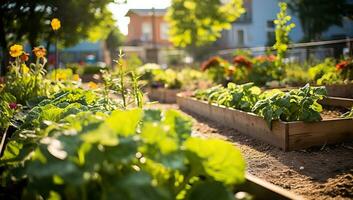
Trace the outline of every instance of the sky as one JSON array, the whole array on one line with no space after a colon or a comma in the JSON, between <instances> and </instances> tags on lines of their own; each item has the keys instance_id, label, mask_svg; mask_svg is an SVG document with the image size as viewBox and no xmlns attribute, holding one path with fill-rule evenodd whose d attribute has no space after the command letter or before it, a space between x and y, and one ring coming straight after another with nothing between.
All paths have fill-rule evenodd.
<instances>
[{"instance_id":1,"label":"sky","mask_svg":"<svg viewBox=\"0 0 353 200\"><path fill-rule=\"evenodd\" d=\"M140 9L145 8L143 9L155 7L156 8L165 8L169 6L171 2L171 0L127 0L127 4L112 4L108 5L109 9L113 12L114 17L117 21L117 25L120 29L123 34L127 34L128 30L129 17L125 17L125 15L129 9Z\"/></svg>"}]
</instances>

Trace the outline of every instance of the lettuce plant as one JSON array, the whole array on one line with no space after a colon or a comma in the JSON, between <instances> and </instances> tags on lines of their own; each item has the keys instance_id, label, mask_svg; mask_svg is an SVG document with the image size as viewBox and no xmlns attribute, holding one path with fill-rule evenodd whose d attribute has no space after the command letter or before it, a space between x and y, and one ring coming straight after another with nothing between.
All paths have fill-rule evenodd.
<instances>
[{"instance_id":1,"label":"lettuce plant","mask_svg":"<svg viewBox=\"0 0 353 200\"><path fill-rule=\"evenodd\" d=\"M133 109L125 111L116 110L109 115L95 114L85 111L67 116L56 122L46 122L47 128L41 130L37 137L29 137L20 141L11 141L1 161L0 166L10 169L1 176L6 177L5 187L25 182L22 198L28 199L33 198L106 199L204 199L206 193L210 199L234 199L232 192L234 185L240 184L244 179L245 164L238 150L230 143L215 139L204 139L191 137L191 122L189 118L173 110L166 111ZM9 193L5 197L10 198L13 194Z\"/></svg>"},{"instance_id":2,"label":"lettuce plant","mask_svg":"<svg viewBox=\"0 0 353 200\"><path fill-rule=\"evenodd\" d=\"M270 127L273 120L294 121L304 121L306 122L319 121L322 119L320 113L322 110L322 106L317 102L320 100L326 95L326 89L323 87L310 87L308 83L307 85L301 88L296 90L292 90L286 93L282 92L278 92L273 95L266 98L262 100L258 101L252 109L252 113L253 112L264 118Z\"/></svg>"}]
</instances>

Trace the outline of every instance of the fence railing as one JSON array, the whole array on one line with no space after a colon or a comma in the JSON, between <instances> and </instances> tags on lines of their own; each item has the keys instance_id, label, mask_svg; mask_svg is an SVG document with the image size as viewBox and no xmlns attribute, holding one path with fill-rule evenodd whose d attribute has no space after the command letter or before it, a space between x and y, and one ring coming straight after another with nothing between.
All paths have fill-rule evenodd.
<instances>
[{"instance_id":1,"label":"fence railing","mask_svg":"<svg viewBox=\"0 0 353 200\"><path fill-rule=\"evenodd\" d=\"M353 48L353 38L346 38L346 39L323 41L303 43L296 43L288 45L287 58L293 60L300 62L304 62L310 59L316 59L321 60L328 57L340 58L344 55L348 55L352 56ZM273 53L273 48L268 46L266 47L241 48L236 48L216 51L215 54L219 55L225 58L231 58L234 54L236 50L246 50L251 52L255 56L264 54L269 51Z\"/></svg>"}]
</instances>

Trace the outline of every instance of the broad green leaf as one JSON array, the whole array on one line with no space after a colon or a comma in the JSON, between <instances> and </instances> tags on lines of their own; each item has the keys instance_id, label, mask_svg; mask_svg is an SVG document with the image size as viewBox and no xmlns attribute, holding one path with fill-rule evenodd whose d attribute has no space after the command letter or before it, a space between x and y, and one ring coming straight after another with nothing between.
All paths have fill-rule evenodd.
<instances>
[{"instance_id":1,"label":"broad green leaf","mask_svg":"<svg viewBox=\"0 0 353 200\"><path fill-rule=\"evenodd\" d=\"M234 200L234 198L232 192L224 185L220 182L210 181L206 182L197 183L193 188L192 188L189 195L187 199L194 200Z\"/></svg>"},{"instance_id":2,"label":"broad green leaf","mask_svg":"<svg viewBox=\"0 0 353 200\"><path fill-rule=\"evenodd\" d=\"M127 137L128 136L135 135L137 126L141 119L143 114L141 109L132 109L134 110L122 111L118 111L120 110L113 111L110 117L108 117L102 125L103 126L109 130L106 131L112 131L116 134L118 135Z\"/></svg>"},{"instance_id":3,"label":"broad green leaf","mask_svg":"<svg viewBox=\"0 0 353 200\"><path fill-rule=\"evenodd\" d=\"M196 161L194 157L190 157L191 161L194 165L200 164L207 176L211 177L218 181L222 182L226 184L239 184L244 180L245 162L242 157L240 151L235 148L231 143L217 139L207 139L209 140L198 138L189 138L184 142L185 150L188 152L195 154L199 159Z\"/></svg>"}]
</instances>

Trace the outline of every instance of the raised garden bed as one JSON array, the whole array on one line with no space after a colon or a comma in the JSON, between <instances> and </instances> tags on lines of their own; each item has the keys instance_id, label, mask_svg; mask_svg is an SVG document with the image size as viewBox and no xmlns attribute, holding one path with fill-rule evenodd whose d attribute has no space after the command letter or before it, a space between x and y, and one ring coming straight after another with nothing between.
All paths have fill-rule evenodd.
<instances>
[{"instance_id":1,"label":"raised garden bed","mask_svg":"<svg viewBox=\"0 0 353 200\"><path fill-rule=\"evenodd\" d=\"M254 114L220 106L203 101L198 100L189 96L185 93L179 93L177 96L177 102L181 110L199 115L228 127L234 128L237 131L263 141L272 145L280 148L285 151L302 149L314 146L344 142L353 140L353 119L345 119L339 118L331 119L327 119L317 122L303 122L299 121L293 122L273 121L271 130L263 118ZM344 98L336 101L334 97L327 100L325 100L321 103L330 106L336 106L344 101ZM349 102L344 103L349 104Z\"/></svg>"},{"instance_id":2,"label":"raised garden bed","mask_svg":"<svg viewBox=\"0 0 353 200\"><path fill-rule=\"evenodd\" d=\"M342 97L349 98L353 98L353 85L351 82L350 84L346 84L330 85L325 86L329 96L336 97Z\"/></svg>"},{"instance_id":3,"label":"raised garden bed","mask_svg":"<svg viewBox=\"0 0 353 200\"><path fill-rule=\"evenodd\" d=\"M148 88L147 91L148 96L151 101L157 101L161 103L176 103L176 96L180 91L179 89L175 89L157 88Z\"/></svg>"},{"instance_id":4,"label":"raised garden bed","mask_svg":"<svg viewBox=\"0 0 353 200\"><path fill-rule=\"evenodd\" d=\"M303 199L303 198L288 191L256 177L252 175L248 174L246 174L246 181L241 186L237 188L236 192L241 191L246 192L252 195L254 200L265 200L269 199L274 200L299 200Z\"/></svg>"}]
</instances>

